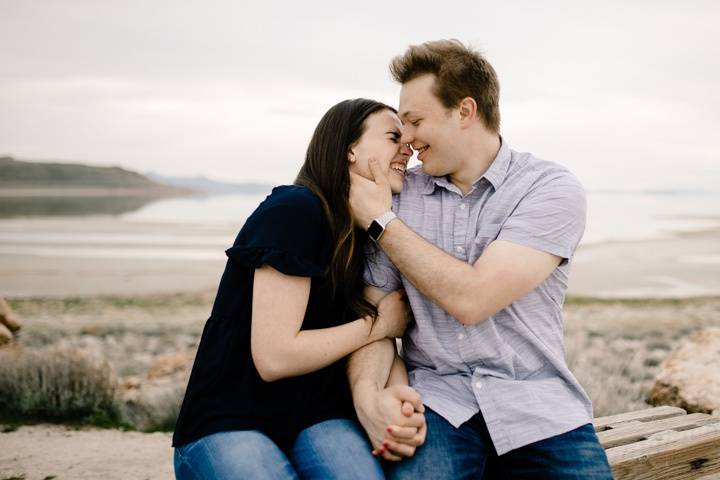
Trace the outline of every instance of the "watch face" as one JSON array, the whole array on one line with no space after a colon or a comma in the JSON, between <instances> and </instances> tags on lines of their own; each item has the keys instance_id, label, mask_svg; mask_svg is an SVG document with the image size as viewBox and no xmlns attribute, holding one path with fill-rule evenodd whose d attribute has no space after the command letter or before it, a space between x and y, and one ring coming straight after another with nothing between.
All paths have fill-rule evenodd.
<instances>
[{"instance_id":1,"label":"watch face","mask_svg":"<svg viewBox=\"0 0 720 480\"><path fill-rule=\"evenodd\" d=\"M378 241L384 230L384 229L377 221L373 220L369 227L367 231L369 237L374 241Z\"/></svg>"}]
</instances>

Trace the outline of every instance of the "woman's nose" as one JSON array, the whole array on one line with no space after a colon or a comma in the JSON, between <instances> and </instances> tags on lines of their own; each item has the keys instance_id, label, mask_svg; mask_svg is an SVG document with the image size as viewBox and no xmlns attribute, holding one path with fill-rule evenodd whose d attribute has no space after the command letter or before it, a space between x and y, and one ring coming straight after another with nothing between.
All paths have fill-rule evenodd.
<instances>
[{"instance_id":1,"label":"woman's nose","mask_svg":"<svg viewBox=\"0 0 720 480\"><path fill-rule=\"evenodd\" d=\"M412 155L412 150L409 144L407 143L402 143L400 146L400 153L403 155L408 156L408 157Z\"/></svg>"}]
</instances>

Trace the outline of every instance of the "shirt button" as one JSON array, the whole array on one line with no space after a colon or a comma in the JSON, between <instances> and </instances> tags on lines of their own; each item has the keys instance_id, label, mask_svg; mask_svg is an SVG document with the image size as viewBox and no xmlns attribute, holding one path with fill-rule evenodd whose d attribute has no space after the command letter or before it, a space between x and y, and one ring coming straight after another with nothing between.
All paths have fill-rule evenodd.
<instances>
[{"instance_id":1,"label":"shirt button","mask_svg":"<svg viewBox=\"0 0 720 480\"><path fill-rule=\"evenodd\" d=\"M462 210L464 210L466 207L467 206L463 203L461 203L459 208Z\"/></svg>"},{"instance_id":2,"label":"shirt button","mask_svg":"<svg viewBox=\"0 0 720 480\"><path fill-rule=\"evenodd\" d=\"M460 253L464 253L464 247L460 246L456 246L455 251L456 249L456 252Z\"/></svg>"},{"instance_id":3,"label":"shirt button","mask_svg":"<svg viewBox=\"0 0 720 480\"><path fill-rule=\"evenodd\" d=\"M475 382L475 386L478 390L482 388L483 385L482 384L480 381L476 381L478 382Z\"/></svg>"},{"instance_id":4,"label":"shirt button","mask_svg":"<svg viewBox=\"0 0 720 480\"><path fill-rule=\"evenodd\" d=\"M461 340L465 338L465 334L461 332L461 333L458 334L458 339Z\"/></svg>"}]
</instances>

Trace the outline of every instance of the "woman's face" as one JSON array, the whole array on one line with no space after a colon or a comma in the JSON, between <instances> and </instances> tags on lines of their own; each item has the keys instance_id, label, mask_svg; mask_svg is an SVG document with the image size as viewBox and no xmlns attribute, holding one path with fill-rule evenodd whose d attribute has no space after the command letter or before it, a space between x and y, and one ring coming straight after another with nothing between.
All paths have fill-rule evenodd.
<instances>
[{"instance_id":1,"label":"woman's face","mask_svg":"<svg viewBox=\"0 0 720 480\"><path fill-rule=\"evenodd\" d=\"M350 171L372 180L373 178L369 168L368 161L371 157L377 159L379 166L388 178L393 193L402 192L407 163L412 152L407 145L400 143L402 125L397 115L390 110L384 109L370 115L364 122L365 131L358 141L352 145L348 157Z\"/></svg>"}]
</instances>

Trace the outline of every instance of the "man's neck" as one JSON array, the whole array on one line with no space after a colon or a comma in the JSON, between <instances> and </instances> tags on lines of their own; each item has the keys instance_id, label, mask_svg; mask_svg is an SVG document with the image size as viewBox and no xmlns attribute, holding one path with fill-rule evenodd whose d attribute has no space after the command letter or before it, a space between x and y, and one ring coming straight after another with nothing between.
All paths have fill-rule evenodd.
<instances>
[{"instance_id":1,"label":"man's neck","mask_svg":"<svg viewBox=\"0 0 720 480\"><path fill-rule=\"evenodd\" d=\"M485 173L496 158L501 146L500 138L498 134L482 130L480 134L472 136L466 148L467 155L461 163L462 167L455 173L448 175L450 181L458 187L465 196L472 188L473 183Z\"/></svg>"}]
</instances>

